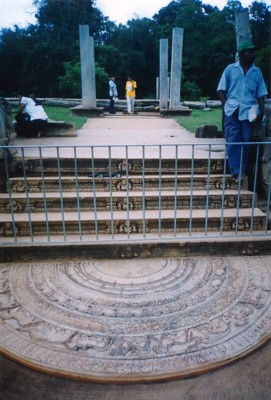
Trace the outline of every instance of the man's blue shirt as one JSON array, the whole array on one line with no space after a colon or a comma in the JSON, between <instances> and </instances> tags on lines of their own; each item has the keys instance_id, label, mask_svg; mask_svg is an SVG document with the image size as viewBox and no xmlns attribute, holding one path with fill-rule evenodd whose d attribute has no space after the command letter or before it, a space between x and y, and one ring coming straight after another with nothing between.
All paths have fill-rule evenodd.
<instances>
[{"instance_id":1,"label":"man's blue shirt","mask_svg":"<svg viewBox=\"0 0 271 400\"><path fill-rule=\"evenodd\" d=\"M264 81L261 70L253 64L251 66L245 75L239 61L238 63L231 64L226 67L222 75L218 86L217 91L221 90L226 92L226 98L227 98L224 109L225 114L228 116L232 115L235 110L239 107L239 120L244 120L248 119L248 112L252 105L256 104L256 99L257 99L268 94Z\"/></svg>"}]
</instances>

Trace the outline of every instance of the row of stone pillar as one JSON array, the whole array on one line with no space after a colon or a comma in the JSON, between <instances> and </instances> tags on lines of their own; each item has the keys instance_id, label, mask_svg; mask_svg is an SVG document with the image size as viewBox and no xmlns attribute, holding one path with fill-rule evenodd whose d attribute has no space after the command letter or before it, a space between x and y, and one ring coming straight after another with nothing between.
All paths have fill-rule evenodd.
<instances>
[{"instance_id":1,"label":"row of stone pillar","mask_svg":"<svg viewBox=\"0 0 271 400\"><path fill-rule=\"evenodd\" d=\"M168 109L168 101L169 99L169 109L178 109L180 105L181 77L183 44L183 28L174 28L172 34L172 46L171 67L170 90L170 100L168 97L168 39L160 39L160 72L159 87L160 109ZM82 109L97 109L95 71L94 44L93 37L89 36L89 25L79 25L80 47L81 74L82 92Z\"/></svg>"},{"instance_id":2,"label":"row of stone pillar","mask_svg":"<svg viewBox=\"0 0 271 400\"><path fill-rule=\"evenodd\" d=\"M172 31L172 41L171 64L170 78L169 79L168 52L168 39L160 39L160 53L159 58L160 62L158 83L159 91L160 110L180 110L181 92L182 57L183 51L183 28L174 27ZM81 70L82 88L82 109L97 110L95 72L94 45L93 37L89 36L89 25L79 25L80 47ZM251 40L251 33L249 25L249 15L247 9L240 9L235 14L236 36L237 48L240 41L247 40Z\"/></svg>"},{"instance_id":3,"label":"row of stone pillar","mask_svg":"<svg viewBox=\"0 0 271 400\"><path fill-rule=\"evenodd\" d=\"M180 108L181 79L182 65L183 41L183 28L173 28L172 35L172 44L171 63L170 86L170 92L168 89L168 78L169 74L168 65L168 39L160 39L160 54L159 83L159 88L160 110L167 109L176 110Z\"/></svg>"}]
</instances>

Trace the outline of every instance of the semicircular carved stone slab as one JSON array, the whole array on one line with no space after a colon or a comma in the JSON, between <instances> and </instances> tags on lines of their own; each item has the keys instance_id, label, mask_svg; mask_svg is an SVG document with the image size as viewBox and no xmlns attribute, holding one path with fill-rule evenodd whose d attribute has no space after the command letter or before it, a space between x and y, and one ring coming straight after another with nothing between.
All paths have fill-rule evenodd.
<instances>
[{"instance_id":1,"label":"semicircular carved stone slab","mask_svg":"<svg viewBox=\"0 0 271 400\"><path fill-rule=\"evenodd\" d=\"M233 258L197 258L122 260L89 260L85 259L25 264L0 264L0 348L3 353L22 363L34 368L64 376L97 381L120 382L151 381L192 375L207 371L237 359L255 349L270 337L271 327L270 284L270 273L271 257L255 257Z\"/></svg>"}]
</instances>

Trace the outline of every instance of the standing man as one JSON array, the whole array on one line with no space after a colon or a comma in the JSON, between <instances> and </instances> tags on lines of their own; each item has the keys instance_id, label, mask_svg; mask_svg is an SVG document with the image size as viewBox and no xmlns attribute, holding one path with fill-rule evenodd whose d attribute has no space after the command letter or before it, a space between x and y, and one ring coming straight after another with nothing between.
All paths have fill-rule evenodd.
<instances>
[{"instance_id":1,"label":"standing man","mask_svg":"<svg viewBox=\"0 0 271 400\"><path fill-rule=\"evenodd\" d=\"M129 114L134 114L135 112L135 103L136 91L137 85L136 81L134 81L132 77L128 76L128 80L127 80L125 88L126 92L127 105L127 109Z\"/></svg>"},{"instance_id":2,"label":"standing man","mask_svg":"<svg viewBox=\"0 0 271 400\"><path fill-rule=\"evenodd\" d=\"M231 176L238 181L244 179L248 161L250 146L248 145L235 144L233 143L250 142L251 138L251 123L249 120L249 110L258 103L259 109L254 122L262 123L264 115L264 99L267 94L267 90L263 78L261 70L254 65L255 53L255 47L251 41L243 41L238 45L239 61L226 67L222 75L217 89L218 95L222 103L224 110L224 132L227 145L227 152Z\"/></svg>"},{"instance_id":3,"label":"standing man","mask_svg":"<svg viewBox=\"0 0 271 400\"><path fill-rule=\"evenodd\" d=\"M109 77L109 96L110 100L109 107L109 113L112 114L116 114L115 109L115 101L117 98L118 94L117 90L117 86L115 82L115 77L111 77L110 79Z\"/></svg>"}]
</instances>

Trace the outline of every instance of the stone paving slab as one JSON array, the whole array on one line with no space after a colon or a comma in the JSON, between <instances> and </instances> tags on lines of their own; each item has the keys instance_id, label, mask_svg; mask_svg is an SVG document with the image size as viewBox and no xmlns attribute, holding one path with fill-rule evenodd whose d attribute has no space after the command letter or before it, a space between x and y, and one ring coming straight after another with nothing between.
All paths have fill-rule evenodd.
<instances>
[{"instance_id":1,"label":"stone paving slab","mask_svg":"<svg viewBox=\"0 0 271 400\"><path fill-rule=\"evenodd\" d=\"M187 145L192 143L196 145L195 157L204 158L208 158L209 154L209 147L205 144L210 143L210 139L199 139L178 124L175 120L162 118L158 116L151 117L139 114L134 116L123 116L96 118L88 119L86 123L81 129L77 131L77 137L55 137L25 138L17 137L15 141L15 145L20 145L33 146L37 145L60 146L123 146L127 145L134 146L128 153L130 158L142 157L142 145L147 145L145 157L150 158L159 157L159 147L156 145L171 145L167 148L163 149L162 157L168 157L175 158L174 145L179 144L185 145L185 148L179 152L178 158L190 158L192 153L192 147ZM212 139L213 145L212 158L224 158L224 139ZM112 157L125 157L125 147L117 147L112 149ZM90 148L79 148L76 156L90 158ZM96 157L108 157L108 149L102 147L94 151ZM74 150L68 148L61 151L61 157L74 157ZM42 152L44 157L56 157L56 151L53 149L48 149ZM33 148L25 151L25 155L38 156L38 151Z\"/></svg>"}]
</instances>

